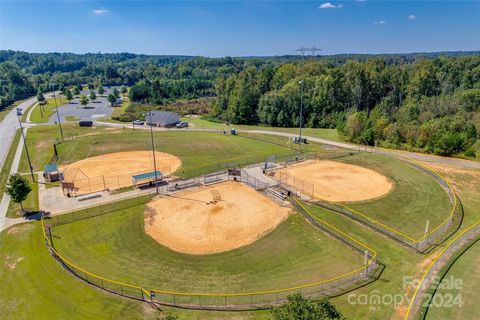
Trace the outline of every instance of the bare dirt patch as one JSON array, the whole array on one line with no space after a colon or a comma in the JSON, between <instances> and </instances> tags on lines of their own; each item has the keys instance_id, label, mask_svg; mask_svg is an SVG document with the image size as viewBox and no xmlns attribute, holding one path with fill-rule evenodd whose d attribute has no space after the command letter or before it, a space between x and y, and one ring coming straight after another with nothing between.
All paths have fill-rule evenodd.
<instances>
[{"instance_id":1,"label":"bare dirt patch","mask_svg":"<svg viewBox=\"0 0 480 320\"><path fill-rule=\"evenodd\" d=\"M477 178L480 178L480 170L471 168L468 169L444 164L428 163L424 162L422 163L434 170L441 173L452 174L465 174L470 175Z\"/></svg>"},{"instance_id":2,"label":"bare dirt patch","mask_svg":"<svg viewBox=\"0 0 480 320\"><path fill-rule=\"evenodd\" d=\"M198 188L177 193L172 196L160 198L149 203L145 215L145 227L146 233L159 242L175 251L190 254L209 254L227 251L250 244L272 230L287 218L290 209L281 207L270 199L242 183L230 181L203 188ZM213 200L219 196L221 200Z\"/></svg>"},{"instance_id":3,"label":"bare dirt patch","mask_svg":"<svg viewBox=\"0 0 480 320\"><path fill-rule=\"evenodd\" d=\"M132 175L146 172L150 172L154 170L152 152L148 151L131 151L129 152L122 152L110 153L85 159L68 165L61 169L64 173L64 177L65 181L73 181L77 189L77 195L99 191L107 189L113 190L122 188L132 186ZM177 170L181 167L181 160L178 158L168 153L156 152L155 156L157 168L163 175L168 175Z\"/></svg>"},{"instance_id":4,"label":"bare dirt patch","mask_svg":"<svg viewBox=\"0 0 480 320\"><path fill-rule=\"evenodd\" d=\"M9 228L8 227L7 234L10 235L14 235L18 234L22 232L25 232L29 230L33 229L34 226L31 224L23 224L21 225L13 226Z\"/></svg>"},{"instance_id":5,"label":"bare dirt patch","mask_svg":"<svg viewBox=\"0 0 480 320\"><path fill-rule=\"evenodd\" d=\"M380 197L388 193L394 187L388 178L372 170L358 166L334 161L308 161L303 163L291 166L277 171L284 173L288 183L302 189L303 184L305 189L313 193L313 197L319 199L334 202L342 202L361 201Z\"/></svg>"}]
</instances>

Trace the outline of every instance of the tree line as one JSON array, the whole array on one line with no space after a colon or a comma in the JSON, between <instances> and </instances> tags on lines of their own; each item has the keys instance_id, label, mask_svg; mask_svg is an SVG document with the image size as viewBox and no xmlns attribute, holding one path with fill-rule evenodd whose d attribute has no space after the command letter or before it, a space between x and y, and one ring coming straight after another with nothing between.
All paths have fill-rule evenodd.
<instances>
[{"instance_id":1,"label":"tree line","mask_svg":"<svg viewBox=\"0 0 480 320\"><path fill-rule=\"evenodd\" d=\"M392 64L381 58L374 58L363 61L349 60L337 65L328 61L309 60L304 63L297 61L275 66L249 67L233 75L219 77L215 82L216 100L210 118L240 124L257 124L284 127L300 126L300 104L303 104L303 126L315 128L337 128L346 140L362 144L399 147L430 152L442 155L462 155L474 158L480 147L480 55L451 57L442 56L432 59L418 59L413 62Z\"/></svg>"},{"instance_id":2,"label":"tree line","mask_svg":"<svg viewBox=\"0 0 480 320\"><path fill-rule=\"evenodd\" d=\"M156 56L125 53L113 54L86 54L58 53L36 54L14 51L0 51L0 110L16 100L54 89L78 88L87 83L93 87L110 86L129 86L130 109L132 117L145 108L156 108L190 100L208 98L210 106L201 110L209 110L208 119L216 121L225 121L236 124L254 124L285 127L300 126L300 103L303 102L302 122L305 127L320 128L336 128L346 140L363 144L405 148L447 155L478 156L480 145L479 139L480 125L479 107L480 101L480 55L476 52L382 55L342 55L306 58L304 62L299 56L225 58L214 58L179 56Z\"/></svg>"}]
</instances>

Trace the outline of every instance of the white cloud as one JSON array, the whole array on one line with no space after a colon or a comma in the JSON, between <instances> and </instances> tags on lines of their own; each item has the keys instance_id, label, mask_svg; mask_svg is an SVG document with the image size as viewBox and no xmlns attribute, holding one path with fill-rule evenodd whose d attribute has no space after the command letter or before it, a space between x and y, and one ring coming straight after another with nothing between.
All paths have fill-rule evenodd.
<instances>
[{"instance_id":1,"label":"white cloud","mask_svg":"<svg viewBox=\"0 0 480 320\"><path fill-rule=\"evenodd\" d=\"M93 13L97 15L103 15L108 13L110 11L106 9L101 8L103 9L97 9L93 10Z\"/></svg>"},{"instance_id":2,"label":"white cloud","mask_svg":"<svg viewBox=\"0 0 480 320\"><path fill-rule=\"evenodd\" d=\"M328 2L321 4L319 7L319 9L329 9L342 8L343 6L342 4L336 5L335 5L330 2Z\"/></svg>"},{"instance_id":3,"label":"white cloud","mask_svg":"<svg viewBox=\"0 0 480 320\"><path fill-rule=\"evenodd\" d=\"M380 21L375 21L372 23L379 25L387 24L387 21L383 20L378 20Z\"/></svg>"},{"instance_id":4,"label":"white cloud","mask_svg":"<svg viewBox=\"0 0 480 320\"><path fill-rule=\"evenodd\" d=\"M411 13L408 17L409 20L415 20L416 18L416 16L412 14Z\"/></svg>"}]
</instances>

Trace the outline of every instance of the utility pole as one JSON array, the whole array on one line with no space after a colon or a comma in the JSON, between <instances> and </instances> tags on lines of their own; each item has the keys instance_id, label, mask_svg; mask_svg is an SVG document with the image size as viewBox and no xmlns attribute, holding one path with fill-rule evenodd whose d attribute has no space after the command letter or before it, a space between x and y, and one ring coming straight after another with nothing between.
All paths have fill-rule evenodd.
<instances>
[{"instance_id":1,"label":"utility pole","mask_svg":"<svg viewBox=\"0 0 480 320\"><path fill-rule=\"evenodd\" d=\"M153 127L152 116L152 112L147 113L150 119L150 127L151 139L153 158L154 166L155 182L156 190L156 194L159 195L158 181L157 178L157 169L156 164L155 151L153 133Z\"/></svg>"},{"instance_id":2,"label":"utility pole","mask_svg":"<svg viewBox=\"0 0 480 320\"><path fill-rule=\"evenodd\" d=\"M300 112L300 116L299 139L299 151L301 155L302 147L301 149L302 143L302 131L303 113L303 92L304 80L300 80L299 82L301 91Z\"/></svg>"},{"instance_id":3,"label":"utility pole","mask_svg":"<svg viewBox=\"0 0 480 320\"><path fill-rule=\"evenodd\" d=\"M301 91L300 116L299 138L298 142L299 144L299 149L300 155L302 151L301 146L303 142L302 139L302 133L303 111L303 96L304 84L304 80L301 80L297 83L299 83ZM303 47L303 46L295 50L296 51L301 53L302 61L302 66L304 63L304 59L307 52L311 52L311 56L315 56L315 53L320 51L322 50L316 47L317 46L309 47Z\"/></svg>"},{"instance_id":4,"label":"utility pole","mask_svg":"<svg viewBox=\"0 0 480 320\"><path fill-rule=\"evenodd\" d=\"M27 158L29 165L32 181L35 182L35 177L33 171L33 167L31 163L31 161L28 150L27 143L26 141L20 116L22 115L21 110L22 109L17 108L17 116L19 123L22 136L26 153Z\"/></svg>"},{"instance_id":5,"label":"utility pole","mask_svg":"<svg viewBox=\"0 0 480 320\"><path fill-rule=\"evenodd\" d=\"M54 85L56 84L52 84L53 94L54 102L55 102L57 118L62 140L63 143L64 141L64 137L62 128L59 114L58 107L55 96L55 89Z\"/></svg>"}]
</instances>

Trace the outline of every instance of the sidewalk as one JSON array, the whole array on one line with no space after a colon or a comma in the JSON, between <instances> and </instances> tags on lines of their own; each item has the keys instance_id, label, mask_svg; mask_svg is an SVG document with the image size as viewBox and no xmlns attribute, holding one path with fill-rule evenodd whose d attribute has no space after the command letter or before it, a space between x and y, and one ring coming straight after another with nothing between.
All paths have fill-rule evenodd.
<instances>
[{"instance_id":1,"label":"sidewalk","mask_svg":"<svg viewBox=\"0 0 480 320\"><path fill-rule=\"evenodd\" d=\"M26 221L26 219L20 218L15 219L7 218L6 215L9 206L10 200L10 196L4 193L1 200L0 205L0 231L5 230L8 226ZM23 139L20 139L16 151L15 155L10 172L10 175L15 174L18 170L22 153L24 147L24 143ZM24 130L25 135L27 134L28 128L27 126Z\"/></svg>"}]
</instances>

